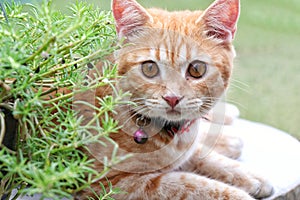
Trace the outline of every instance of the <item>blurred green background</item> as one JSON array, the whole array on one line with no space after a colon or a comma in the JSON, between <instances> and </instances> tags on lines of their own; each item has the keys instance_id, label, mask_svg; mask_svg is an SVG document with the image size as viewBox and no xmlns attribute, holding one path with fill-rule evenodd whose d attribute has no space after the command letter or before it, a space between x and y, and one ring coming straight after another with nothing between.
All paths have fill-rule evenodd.
<instances>
[{"instance_id":1,"label":"blurred green background","mask_svg":"<svg viewBox=\"0 0 300 200\"><path fill-rule=\"evenodd\" d=\"M239 107L243 118L268 124L286 131L300 139L300 36L300 0L241 0L242 9L236 38L234 43L237 51L237 55L234 74L232 79L232 83L228 93L227 100ZM204 9L214 0L139 0L140 3L146 7L160 7L170 10L193 9L191 10ZM75 1L71 0L67 1L57 0L53 0L55 8L67 12L68 4ZM101 9L110 9L110 0L85 0L88 2L95 4Z\"/></svg>"}]
</instances>

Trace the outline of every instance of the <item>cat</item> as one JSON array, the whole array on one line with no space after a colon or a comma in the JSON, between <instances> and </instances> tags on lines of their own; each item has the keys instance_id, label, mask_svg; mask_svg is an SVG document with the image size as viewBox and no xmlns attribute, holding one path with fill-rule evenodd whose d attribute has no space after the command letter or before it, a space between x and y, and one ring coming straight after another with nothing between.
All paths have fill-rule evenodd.
<instances>
[{"instance_id":1,"label":"cat","mask_svg":"<svg viewBox=\"0 0 300 200\"><path fill-rule=\"evenodd\" d=\"M205 200L216 199L223 199L244 200L271 196L273 189L267 180L249 171L239 162L228 157L237 158L242 145L236 145L236 150L228 147L231 139L224 135L216 149L204 157L201 156L205 148L201 141L202 135L199 129L201 125L201 118L205 116L222 96L228 87L235 53L232 43L235 35L240 9L240 0L216 0L204 11L175 11L171 12L159 9L146 9L134 0L112 0L112 10L115 21L118 38L124 42L123 46L113 55L113 59L118 68L118 73L121 77L116 85L118 89L131 94L130 98L136 105L129 104L117 108L115 118L125 126L117 133L110 134L110 138L114 140L119 146L118 155L123 156L129 153L133 156L113 166L106 176L113 186L121 189L124 193L113 195L114 199L201 199ZM106 155L109 159L114 147L108 143L106 147L97 144L89 146L90 153L96 158L94 165L96 170L103 171L103 165L102 160ZM85 190L75 195L75 199L84 199L94 195L91 191ZM99 88L94 91L97 97L104 97L109 90ZM98 182L91 185L96 193L102 190ZM96 70L101 71L102 65L98 65ZM99 180L105 184L106 178Z\"/></svg>"}]
</instances>

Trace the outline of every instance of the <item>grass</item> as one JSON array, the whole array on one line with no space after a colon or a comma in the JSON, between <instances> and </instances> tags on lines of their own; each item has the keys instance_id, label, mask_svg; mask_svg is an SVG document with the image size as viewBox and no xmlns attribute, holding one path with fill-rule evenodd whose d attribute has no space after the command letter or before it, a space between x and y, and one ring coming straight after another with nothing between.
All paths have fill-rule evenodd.
<instances>
[{"instance_id":1,"label":"grass","mask_svg":"<svg viewBox=\"0 0 300 200\"><path fill-rule=\"evenodd\" d=\"M253 0L249 1L245 0L241 0L242 10L235 42L238 55L231 88L228 94L228 100L234 102L240 109L243 118L268 124L288 132L298 138L300 138L300 116L299 112L300 104L300 72L298 59L300 50L300 4L298 0L291 0L287 2L280 0ZM213 0L154 0L150 1L142 0L138 1L146 7L158 7L167 8L171 10L178 9L205 9ZM110 0L87 0L88 2L99 5L101 9L109 9L110 5ZM54 0L58 8L66 7L70 1L64 1Z\"/></svg>"}]
</instances>

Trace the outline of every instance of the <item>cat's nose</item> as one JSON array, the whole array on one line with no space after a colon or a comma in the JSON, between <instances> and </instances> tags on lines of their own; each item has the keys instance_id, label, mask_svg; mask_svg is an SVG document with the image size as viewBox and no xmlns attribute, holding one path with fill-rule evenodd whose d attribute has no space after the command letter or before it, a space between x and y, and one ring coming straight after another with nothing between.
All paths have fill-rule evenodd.
<instances>
[{"instance_id":1,"label":"cat's nose","mask_svg":"<svg viewBox=\"0 0 300 200\"><path fill-rule=\"evenodd\" d=\"M172 96L162 96L163 99L170 105L173 110L175 107L184 97Z\"/></svg>"}]
</instances>

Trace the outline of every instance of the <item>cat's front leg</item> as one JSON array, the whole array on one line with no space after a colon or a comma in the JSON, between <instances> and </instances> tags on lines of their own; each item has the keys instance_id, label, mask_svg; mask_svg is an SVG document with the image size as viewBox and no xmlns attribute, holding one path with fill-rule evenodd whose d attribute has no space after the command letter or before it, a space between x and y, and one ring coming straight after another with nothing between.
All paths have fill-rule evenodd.
<instances>
[{"instance_id":1,"label":"cat's front leg","mask_svg":"<svg viewBox=\"0 0 300 200\"><path fill-rule=\"evenodd\" d=\"M200 150L186 163L181 168L182 170L191 171L195 173L203 175L223 182L237 187L244 190L252 196L256 198L262 198L270 196L273 192L273 189L269 182L263 178L253 173L248 170L239 162L231 159L215 152L212 152L204 158L200 159Z\"/></svg>"},{"instance_id":2,"label":"cat's front leg","mask_svg":"<svg viewBox=\"0 0 300 200\"><path fill-rule=\"evenodd\" d=\"M138 174L120 174L111 178L110 180L113 184L113 186L122 189L123 193L112 196L116 200L180 200L229 200L254 200L247 193L239 189L214 180L191 173L183 172L170 172L168 173ZM84 200L92 197L95 193L88 191L83 191L75 196L75 200ZM97 193L101 192L102 189L98 183L94 183L91 188Z\"/></svg>"},{"instance_id":3,"label":"cat's front leg","mask_svg":"<svg viewBox=\"0 0 300 200\"><path fill-rule=\"evenodd\" d=\"M124 193L113 196L114 199L138 200L182 200L180 199L189 200L223 200L227 199L234 200L253 200L247 193L239 189L214 180L194 174L185 172L170 172L168 173L157 173L140 175L142 174L121 174L116 176L111 179L113 183L114 187L118 187L127 193Z\"/></svg>"}]
</instances>

